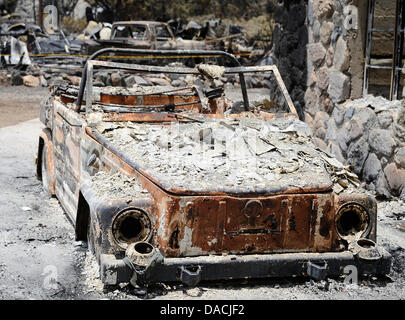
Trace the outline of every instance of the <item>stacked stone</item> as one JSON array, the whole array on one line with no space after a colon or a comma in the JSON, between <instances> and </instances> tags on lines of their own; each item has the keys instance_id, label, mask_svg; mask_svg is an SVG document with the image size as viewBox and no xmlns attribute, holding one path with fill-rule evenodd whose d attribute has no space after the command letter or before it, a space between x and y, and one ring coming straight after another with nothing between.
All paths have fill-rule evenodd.
<instances>
[{"instance_id":1,"label":"stacked stone","mask_svg":"<svg viewBox=\"0 0 405 320\"><path fill-rule=\"evenodd\" d=\"M365 98L351 101L335 106L331 117L326 111L317 111L312 123L313 129L320 135L314 139L320 147L333 154L342 162L352 166L355 173L366 183L369 190L374 191L378 197L385 198L399 197L405 201L405 140L404 136L405 126L401 119L405 119L405 107L401 107L401 101L392 102L380 97L369 96Z\"/></svg>"},{"instance_id":2,"label":"stacked stone","mask_svg":"<svg viewBox=\"0 0 405 320\"><path fill-rule=\"evenodd\" d=\"M306 110L305 111L305 120L310 123L313 122L315 114L320 111L332 114L334 105L342 102L350 97L350 75L348 72L350 65L350 54L347 46L346 39L347 34L343 25L343 9L346 5L347 0L308 0L308 16L307 23L308 27L307 64L307 70L308 74L307 83L307 89L305 95ZM324 131L321 129L314 132L318 138L323 139L325 135Z\"/></svg>"}]
</instances>

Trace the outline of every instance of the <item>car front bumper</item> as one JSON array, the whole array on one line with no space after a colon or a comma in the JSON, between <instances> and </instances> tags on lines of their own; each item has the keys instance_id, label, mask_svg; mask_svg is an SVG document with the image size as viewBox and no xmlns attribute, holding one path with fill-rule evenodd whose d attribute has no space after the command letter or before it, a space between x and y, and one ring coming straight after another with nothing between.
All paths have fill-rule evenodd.
<instances>
[{"instance_id":1,"label":"car front bumper","mask_svg":"<svg viewBox=\"0 0 405 320\"><path fill-rule=\"evenodd\" d=\"M158 264L148 271L147 282L180 282L192 286L203 280L210 280L279 277L294 277L299 276L310 277L318 280L352 273L354 269L358 275L367 274L380 275L389 273L391 266L391 256L382 246L377 246L379 257L367 259L359 256L351 251L318 253L289 253L250 255L202 256L178 258L164 258L163 263ZM114 255L102 254L100 258L100 274L104 284L113 285L130 281L134 271L126 265L122 259L116 259Z\"/></svg>"}]
</instances>

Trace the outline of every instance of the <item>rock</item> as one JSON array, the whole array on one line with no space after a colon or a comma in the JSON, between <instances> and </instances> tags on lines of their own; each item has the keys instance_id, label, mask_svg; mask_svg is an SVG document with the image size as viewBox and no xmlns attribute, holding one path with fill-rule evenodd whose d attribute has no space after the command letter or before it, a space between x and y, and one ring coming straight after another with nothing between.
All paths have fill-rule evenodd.
<instances>
[{"instance_id":1,"label":"rock","mask_svg":"<svg viewBox=\"0 0 405 320\"><path fill-rule=\"evenodd\" d=\"M314 84L315 84L317 80L315 72L313 68L312 67L312 71L307 73L309 74L309 75L307 79L307 86L310 87Z\"/></svg>"},{"instance_id":2,"label":"rock","mask_svg":"<svg viewBox=\"0 0 405 320\"><path fill-rule=\"evenodd\" d=\"M327 113L322 111L318 111L317 113L316 111L315 117L313 122L313 126L315 130L321 128L326 128L327 126L327 122L329 118Z\"/></svg>"},{"instance_id":3,"label":"rock","mask_svg":"<svg viewBox=\"0 0 405 320\"><path fill-rule=\"evenodd\" d=\"M360 110L359 110L357 114L355 115L359 120L362 123L365 134L368 134L369 130L376 127L377 117L372 109L368 108L364 108Z\"/></svg>"},{"instance_id":4,"label":"rock","mask_svg":"<svg viewBox=\"0 0 405 320\"><path fill-rule=\"evenodd\" d=\"M325 141L335 141L337 138L337 127L333 118L331 117L330 117L327 123L327 127L325 139L327 140Z\"/></svg>"},{"instance_id":5,"label":"rock","mask_svg":"<svg viewBox=\"0 0 405 320\"><path fill-rule=\"evenodd\" d=\"M405 170L401 169L398 169L395 163L391 163L385 167L384 172L386 179L387 182L391 190L392 190L397 193L404 184L405 186Z\"/></svg>"},{"instance_id":6,"label":"rock","mask_svg":"<svg viewBox=\"0 0 405 320\"><path fill-rule=\"evenodd\" d=\"M167 80L162 78L150 78L146 79L148 80L154 84L156 85L165 86L169 86L170 84L171 83Z\"/></svg>"},{"instance_id":7,"label":"rock","mask_svg":"<svg viewBox=\"0 0 405 320\"><path fill-rule=\"evenodd\" d=\"M142 86L149 86L150 84L149 82L142 77L136 75L134 76L135 78L136 84Z\"/></svg>"},{"instance_id":8,"label":"rock","mask_svg":"<svg viewBox=\"0 0 405 320\"><path fill-rule=\"evenodd\" d=\"M325 128L323 127L319 127L319 128L315 130L315 133L316 137L321 138L319 139L325 140L326 132Z\"/></svg>"},{"instance_id":9,"label":"rock","mask_svg":"<svg viewBox=\"0 0 405 320\"><path fill-rule=\"evenodd\" d=\"M314 137L313 140L314 144L319 148L325 151L327 151L328 148L327 147L326 143L322 140L316 137Z\"/></svg>"},{"instance_id":10,"label":"rock","mask_svg":"<svg viewBox=\"0 0 405 320\"><path fill-rule=\"evenodd\" d=\"M100 79L106 86L111 85L112 85L111 80L109 73L105 72L97 72L95 75L95 77Z\"/></svg>"},{"instance_id":11,"label":"rock","mask_svg":"<svg viewBox=\"0 0 405 320\"><path fill-rule=\"evenodd\" d=\"M36 77L31 75L27 75L22 77L23 83L23 85L30 87L38 87L40 85L40 81L39 77Z\"/></svg>"},{"instance_id":12,"label":"rock","mask_svg":"<svg viewBox=\"0 0 405 320\"><path fill-rule=\"evenodd\" d=\"M317 82L318 88L322 91L326 90L328 89L329 81L329 72L327 67L322 67L318 70L317 75Z\"/></svg>"},{"instance_id":13,"label":"rock","mask_svg":"<svg viewBox=\"0 0 405 320\"><path fill-rule=\"evenodd\" d=\"M382 129L386 129L392 124L393 120L393 118L392 113L391 113L388 111L383 111L385 112L380 112L377 116L379 124Z\"/></svg>"},{"instance_id":14,"label":"rock","mask_svg":"<svg viewBox=\"0 0 405 320\"><path fill-rule=\"evenodd\" d=\"M333 63L335 68L340 71L346 71L349 67L350 65L349 54L346 42L342 37L339 37L339 38L336 44L336 48L335 50Z\"/></svg>"},{"instance_id":15,"label":"rock","mask_svg":"<svg viewBox=\"0 0 405 320\"><path fill-rule=\"evenodd\" d=\"M352 119L345 125L347 132L347 142L350 142L355 140L361 136L362 134L363 136L363 127L359 120L353 119Z\"/></svg>"},{"instance_id":16,"label":"rock","mask_svg":"<svg viewBox=\"0 0 405 320\"><path fill-rule=\"evenodd\" d=\"M395 155L394 160L398 167L401 168L405 169L405 147L403 147L398 149Z\"/></svg>"},{"instance_id":17,"label":"rock","mask_svg":"<svg viewBox=\"0 0 405 320\"><path fill-rule=\"evenodd\" d=\"M320 66L324 60L326 53L326 51L322 44L318 43L313 43L315 44L308 44L307 47L307 56L311 59L312 63L316 66Z\"/></svg>"},{"instance_id":18,"label":"rock","mask_svg":"<svg viewBox=\"0 0 405 320\"><path fill-rule=\"evenodd\" d=\"M127 77L123 79L123 80L125 87L129 88L133 87L136 83L135 76L133 75L131 75Z\"/></svg>"},{"instance_id":19,"label":"rock","mask_svg":"<svg viewBox=\"0 0 405 320\"><path fill-rule=\"evenodd\" d=\"M338 130L337 137L336 141L343 152L346 153L348 147L347 142L348 144L347 139L346 131L344 128L340 128L342 129Z\"/></svg>"},{"instance_id":20,"label":"rock","mask_svg":"<svg viewBox=\"0 0 405 320\"><path fill-rule=\"evenodd\" d=\"M67 74L66 78L72 85L76 86L80 86L81 78L82 77L74 76L68 76Z\"/></svg>"},{"instance_id":21,"label":"rock","mask_svg":"<svg viewBox=\"0 0 405 320\"><path fill-rule=\"evenodd\" d=\"M333 70L329 73L329 82L328 93L330 98L334 103L338 103L343 101L349 98L350 94L350 78L339 71L335 70L331 69Z\"/></svg>"},{"instance_id":22,"label":"rock","mask_svg":"<svg viewBox=\"0 0 405 320\"><path fill-rule=\"evenodd\" d=\"M119 86L123 85L121 83L121 77L119 73L118 72L115 72L111 73L111 78L112 86Z\"/></svg>"},{"instance_id":23,"label":"rock","mask_svg":"<svg viewBox=\"0 0 405 320\"><path fill-rule=\"evenodd\" d=\"M334 28L334 24L332 22L324 21L322 24L320 31L320 36L321 42L325 45L329 45L331 40L330 39L332 32Z\"/></svg>"},{"instance_id":24,"label":"rock","mask_svg":"<svg viewBox=\"0 0 405 320\"><path fill-rule=\"evenodd\" d=\"M334 104L333 103L331 99L325 95L321 95L319 99L320 108L321 110L326 112L329 114L332 112Z\"/></svg>"},{"instance_id":25,"label":"rock","mask_svg":"<svg viewBox=\"0 0 405 320\"><path fill-rule=\"evenodd\" d=\"M393 151L396 144L392 136L390 131L385 129L373 129L370 131L369 138L368 138L371 148L379 155L383 155L385 156L390 157Z\"/></svg>"},{"instance_id":26,"label":"rock","mask_svg":"<svg viewBox=\"0 0 405 320\"><path fill-rule=\"evenodd\" d=\"M370 153L364 165L363 173L363 177L368 183L374 181L378 176L382 169L381 163L377 157L374 153Z\"/></svg>"},{"instance_id":27,"label":"rock","mask_svg":"<svg viewBox=\"0 0 405 320\"><path fill-rule=\"evenodd\" d=\"M356 108L353 106L349 106L346 110L344 117L344 118L346 121L352 119L352 117L356 115L358 112L357 108Z\"/></svg>"},{"instance_id":28,"label":"rock","mask_svg":"<svg viewBox=\"0 0 405 320\"><path fill-rule=\"evenodd\" d=\"M318 89L314 88L307 88L304 98L306 109L306 110L311 116L315 116L315 114L319 109L319 93Z\"/></svg>"},{"instance_id":29,"label":"rock","mask_svg":"<svg viewBox=\"0 0 405 320\"><path fill-rule=\"evenodd\" d=\"M314 11L314 15L319 18L328 18L332 17L334 11L333 6L333 0L314 0L314 5L313 3Z\"/></svg>"},{"instance_id":30,"label":"rock","mask_svg":"<svg viewBox=\"0 0 405 320\"><path fill-rule=\"evenodd\" d=\"M321 26L319 20L316 20L313 25L312 31L313 29L313 34L314 38L319 39L320 35L320 28Z\"/></svg>"},{"instance_id":31,"label":"rock","mask_svg":"<svg viewBox=\"0 0 405 320\"><path fill-rule=\"evenodd\" d=\"M341 163L345 163L345 159L344 158L341 150L337 144L335 142L331 141L329 144L328 149L328 151L336 157Z\"/></svg>"},{"instance_id":32,"label":"rock","mask_svg":"<svg viewBox=\"0 0 405 320\"><path fill-rule=\"evenodd\" d=\"M334 49L331 45L327 51L325 60L328 67L331 67L333 63L334 55Z\"/></svg>"},{"instance_id":33,"label":"rock","mask_svg":"<svg viewBox=\"0 0 405 320\"><path fill-rule=\"evenodd\" d=\"M365 138L363 137L357 141L352 143L349 147L347 151L347 163L353 166L354 168L354 172L358 175L360 176L362 171L363 166L368 156L369 151L369 147L367 142Z\"/></svg>"},{"instance_id":34,"label":"rock","mask_svg":"<svg viewBox=\"0 0 405 320\"><path fill-rule=\"evenodd\" d=\"M376 196L380 198L389 199L391 198L391 195L388 189L388 185L383 172L380 172L380 173L375 184L375 188Z\"/></svg>"},{"instance_id":35,"label":"rock","mask_svg":"<svg viewBox=\"0 0 405 320\"><path fill-rule=\"evenodd\" d=\"M333 110L332 116L338 126L339 126L343 123L344 115L345 114L343 110L340 107L336 106Z\"/></svg>"},{"instance_id":36,"label":"rock","mask_svg":"<svg viewBox=\"0 0 405 320\"><path fill-rule=\"evenodd\" d=\"M185 85L184 81L176 79L177 80L173 80L171 84L173 85L171 86L177 87L181 87L185 86Z\"/></svg>"}]
</instances>

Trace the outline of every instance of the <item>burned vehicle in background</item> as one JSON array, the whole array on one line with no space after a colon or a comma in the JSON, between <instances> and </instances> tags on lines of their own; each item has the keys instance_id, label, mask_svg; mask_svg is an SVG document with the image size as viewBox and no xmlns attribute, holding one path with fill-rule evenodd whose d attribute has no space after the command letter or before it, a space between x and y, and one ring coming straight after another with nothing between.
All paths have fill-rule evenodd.
<instances>
[{"instance_id":1,"label":"burned vehicle in background","mask_svg":"<svg viewBox=\"0 0 405 320\"><path fill-rule=\"evenodd\" d=\"M150 49L164 49L168 50L181 49L194 49L201 50L206 48L205 42L192 40L184 40L180 38L176 39L167 23L152 21L120 21L112 24L110 40L101 40L97 39L85 40L82 46L82 52L85 54L92 54L98 50L110 47L121 48Z\"/></svg>"},{"instance_id":2,"label":"burned vehicle in background","mask_svg":"<svg viewBox=\"0 0 405 320\"><path fill-rule=\"evenodd\" d=\"M84 40L81 50L83 54L90 55L101 49L112 47L119 48L151 49L154 50L220 50L236 54L240 54L247 59L254 48L247 47L247 42L241 30L235 33L230 33L220 37L211 37L203 38L199 37L190 39L174 35L173 31L167 23L154 21L120 21L112 24L111 30L110 39L106 40L96 38Z\"/></svg>"},{"instance_id":3,"label":"burned vehicle in background","mask_svg":"<svg viewBox=\"0 0 405 320\"><path fill-rule=\"evenodd\" d=\"M80 88L67 85L53 88L52 96L41 106L40 118L45 126L39 137L37 173L47 191L57 197L74 225L77 240L86 240L97 258L103 283L113 285L124 282L141 284L164 281L179 281L188 285L195 285L202 280L299 276L307 276L317 279L343 274L346 266L357 266L359 274L385 274L390 272L391 256L376 243L376 200L357 191L357 177L331 155L314 146L309 126L299 119L276 66L241 67L233 56L219 51L175 51L167 54L179 56L190 55L221 56L231 61L233 67L202 64L194 68L128 64L96 60L97 55L106 54L107 50L101 50L87 61ZM157 86L125 88L117 87L93 87L93 73L96 68L141 74L191 76L206 84L178 88ZM259 89L246 89L245 77L260 77L272 84ZM124 54L146 54L143 50L121 49ZM234 84L220 86L217 78ZM162 51L147 51L149 55L163 55Z\"/></svg>"}]
</instances>

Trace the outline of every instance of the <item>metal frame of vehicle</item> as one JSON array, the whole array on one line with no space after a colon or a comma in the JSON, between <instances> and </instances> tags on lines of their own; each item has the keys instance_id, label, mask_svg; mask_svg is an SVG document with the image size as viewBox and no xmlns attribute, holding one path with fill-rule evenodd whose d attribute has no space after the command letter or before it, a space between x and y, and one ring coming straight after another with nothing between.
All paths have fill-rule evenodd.
<instances>
[{"instance_id":1,"label":"metal frame of vehicle","mask_svg":"<svg viewBox=\"0 0 405 320\"><path fill-rule=\"evenodd\" d=\"M349 194L335 195L330 184L318 184L316 180L310 181L306 189L281 185L277 188L244 190L235 188L231 190L219 186L211 189L189 190L172 185L163 178L157 176L116 148L102 135L87 124L86 116L92 107L92 79L94 67L115 68L132 71L160 73L201 74L196 68L174 68L120 63L92 60L106 52L124 52L143 55L228 57L236 65L225 69L225 74L239 74L245 109L249 105L243 73L260 72L273 72L290 111L285 114L273 114L261 112L255 116L268 120L281 116L299 118L276 66L250 67L241 67L233 56L223 52L179 51L169 52L128 49L106 49L98 52L86 63L76 101L72 96L55 94L54 100L41 108L41 120L47 127L41 134L38 155L38 176L45 180L48 191L56 195L75 224L77 239L89 239L99 261L102 280L105 284L115 284L128 281L140 283L159 281L180 281L188 285L195 285L202 280L284 276L310 276L317 279L343 274L345 266L355 265L361 274L385 274L390 272L391 257L384 249L376 244L376 201L370 196ZM149 193L151 197L136 198L129 202L122 199L99 199L88 178L102 167L116 168L127 175L134 177ZM144 218L143 226L149 227L148 235L138 242L124 247L117 239L115 228L122 216L131 213ZM156 112L112 113L103 115L103 121L164 122L181 121L182 115L177 116L169 111ZM361 238L351 242L339 231L340 217L348 212L364 222ZM261 217L277 219L276 227L269 227L261 220L255 222L255 229L240 229L239 222L233 215L244 210L255 210L259 207ZM207 234L217 239L215 244L207 245ZM207 118L222 118L224 114L203 114ZM46 172L41 171L43 167L40 159L46 159ZM235 114L228 117L243 118L244 114ZM76 103L76 107L67 108L66 103ZM120 104L130 97L120 96ZM341 245L345 242L350 242L348 248ZM82 108L86 91L85 109ZM45 155L41 157L43 150L47 150ZM107 103L111 96L106 95ZM189 235L189 241L184 242Z\"/></svg>"}]
</instances>

